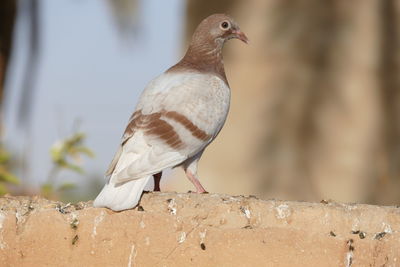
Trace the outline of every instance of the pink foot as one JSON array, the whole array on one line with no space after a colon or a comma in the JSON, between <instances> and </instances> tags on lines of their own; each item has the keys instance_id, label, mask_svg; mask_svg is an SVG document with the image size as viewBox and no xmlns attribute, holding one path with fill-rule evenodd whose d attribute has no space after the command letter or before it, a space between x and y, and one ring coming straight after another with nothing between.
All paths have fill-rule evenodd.
<instances>
[{"instance_id":1,"label":"pink foot","mask_svg":"<svg viewBox=\"0 0 400 267\"><path fill-rule=\"evenodd\" d=\"M208 193L201 184L199 180L188 170L186 170L186 174L189 180L192 182L196 189L196 193Z\"/></svg>"}]
</instances>

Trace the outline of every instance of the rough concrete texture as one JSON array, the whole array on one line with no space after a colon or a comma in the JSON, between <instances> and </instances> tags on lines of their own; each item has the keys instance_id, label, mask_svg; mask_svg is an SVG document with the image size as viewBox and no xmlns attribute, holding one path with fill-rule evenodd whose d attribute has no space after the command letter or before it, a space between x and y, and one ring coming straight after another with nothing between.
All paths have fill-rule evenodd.
<instances>
[{"instance_id":1,"label":"rough concrete texture","mask_svg":"<svg viewBox=\"0 0 400 267\"><path fill-rule=\"evenodd\" d=\"M0 198L0 266L205 266L400 266L400 208L350 204L290 202L270 200L260 200L253 197L236 197L212 194L205 195L166 193L145 193L138 208L122 212L114 212L107 209L93 208L90 202L73 205L50 201L41 198L13 197Z\"/></svg>"}]
</instances>

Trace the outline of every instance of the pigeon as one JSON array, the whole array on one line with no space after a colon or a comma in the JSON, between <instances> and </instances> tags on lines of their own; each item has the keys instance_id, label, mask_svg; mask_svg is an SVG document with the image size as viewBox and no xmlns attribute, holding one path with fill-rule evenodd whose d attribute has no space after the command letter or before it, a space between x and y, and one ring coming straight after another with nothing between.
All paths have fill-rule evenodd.
<instances>
[{"instance_id":1,"label":"pigeon","mask_svg":"<svg viewBox=\"0 0 400 267\"><path fill-rule=\"evenodd\" d=\"M163 170L180 166L185 172L187 177L194 185L198 193L207 193L199 180L197 173L198 163L205 149L216 137L225 123L230 105L230 90L223 64L222 49L225 42L230 39L236 38L248 44L248 39L233 19L226 14L213 14L202 21L195 30L187 52L181 60L162 74L151 81L143 91L134 112L130 118L122 138L121 144L106 173L108 181L94 201L93 207L104 207L117 211L135 208L138 204L145 186L152 177L154 178L154 191L160 191L160 181Z\"/></svg>"}]
</instances>

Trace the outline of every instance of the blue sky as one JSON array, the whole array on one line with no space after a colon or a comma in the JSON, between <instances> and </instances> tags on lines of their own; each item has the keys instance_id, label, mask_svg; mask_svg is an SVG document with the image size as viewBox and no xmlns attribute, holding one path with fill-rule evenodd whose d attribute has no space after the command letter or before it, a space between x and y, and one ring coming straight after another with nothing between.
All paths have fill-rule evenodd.
<instances>
[{"instance_id":1,"label":"blue sky","mask_svg":"<svg viewBox=\"0 0 400 267\"><path fill-rule=\"evenodd\" d=\"M71 133L75 121L80 121L78 128L87 134L87 144L96 154L95 159L85 159L84 167L89 174L103 174L114 154L127 121L136 104L137 97L149 81L176 62L182 55L184 0L148 0L140 2L138 29L131 39L125 39L119 34L106 1L86 0L79 1L71 0L43 0L41 10L42 42L39 61L34 110L32 114L33 133L29 140L16 129L16 113L22 75L26 61L28 39L24 25L20 19L15 37L16 44L7 87L9 91L6 108L6 143L15 151L21 153L25 144L29 143L28 157L30 161L29 178L33 183L44 182L51 167L49 149L54 142L67 136ZM83 178L66 172L59 177L74 182Z\"/></svg>"}]
</instances>

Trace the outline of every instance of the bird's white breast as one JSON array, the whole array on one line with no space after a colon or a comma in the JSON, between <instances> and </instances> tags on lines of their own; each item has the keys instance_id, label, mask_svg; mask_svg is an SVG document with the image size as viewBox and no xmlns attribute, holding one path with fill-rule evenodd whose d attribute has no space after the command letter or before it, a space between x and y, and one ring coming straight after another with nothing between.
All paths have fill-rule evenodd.
<instances>
[{"instance_id":1,"label":"bird's white breast","mask_svg":"<svg viewBox=\"0 0 400 267\"><path fill-rule=\"evenodd\" d=\"M196 138L190 130L180 123L172 119L164 117L163 120L172 125L182 140L188 145L188 150L184 152L188 155L194 153L193 148L197 147L201 148L206 146L215 137L222 127L226 119L228 113L230 101L230 90L226 83L216 75L191 72L185 72L181 73L165 73L153 80L144 91L138 104L137 110L141 110L145 114L149 114L157 112L174 111L184 116L200 129L210 136L210 139L206 141Z\"/></svg>"}]
</instances>

